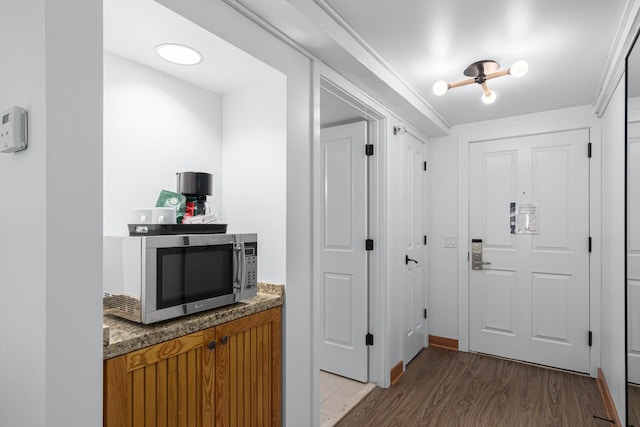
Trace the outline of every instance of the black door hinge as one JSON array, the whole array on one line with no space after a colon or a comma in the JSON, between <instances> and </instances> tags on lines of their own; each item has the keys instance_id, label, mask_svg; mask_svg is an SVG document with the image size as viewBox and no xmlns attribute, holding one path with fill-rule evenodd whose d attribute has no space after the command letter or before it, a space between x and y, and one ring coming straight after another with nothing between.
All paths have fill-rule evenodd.
<instances>
[{"instance_id":1,"label":"black door hinge","mask_svg":"<svg viewBox=\"0 0 640 427\"><path fill-rule=\"evenodd\" d=\"M424 235L423 238L423 244L426 245L427 245L428 240L427 235Z\"/></svg>"},{"instance_id":2,"label":"black door hinge","mask_svg":"<svg viewBox=\"0 0 640 427\"><path fill-rule=\"evenodd\" d=\"M365 152L366 156L372 156L374 153L374 148L373 144L366 144L365 147Z\"/></svg>"},{"instance_id":3,"label":"black door hinge","mask_svg":"<svg viewBox=\"0 0 640 427\"><path fill-rule=\"evenodd\" d=\"M371 346L374 345L374 338L373 334L369 333L367 333L366 336L366 344L367 346Z\"/></svg>"},{"instance_id":4,"label":"black door hinge","mask_svg":"<svg viewBox=\"0 0 640 427\"><path fill-rule=\"evenodd\" d=\"M428 315L428 313L427 309L424 309L424 319L427 319Z\"/></svg>"},{"instance_id":5,"label":"black door hinge","mask_svg":"<svg viewBox=\"0 0 640 427\"><path fill-rule=\"evenodd\" d=\"M588 344L590 348L592 345L593 336L592 331L589 331L588 334Z\"/></svg>"},{"instance_id":6,"label":"black door hinge","mask_svg":"<svg viewBox=\"0 0 640 427\"><path fill-rule=\"evenodd\" d=\"M588 243L588 248L590 254L592 251L592 240L591 236L589 236Z\"/></svg>"},{"instance_id":7,"label":"black door hinge","mask_svg":"<svg viewBox=\"0 0 640 427\"><path fill-rule=\"evenodd\" d=\"M425 160L423 163L423 170L426 171L427 171L427 163Z\"/></svg>"},{"instance_id":8,"label":"black door hinge","mask_svg":"<svg viewBox=\"0 0 640 427\"><path fill-rule=\"evenodd\" d=\"M592 156L592 144L590 141L588 144L588 158L591 158Z\"/></svg>"},{"instance_id":9,"label":"black door hinge","mask_svg":"<svg viewBox=\"0 0 640 427\"><path fill-rule=\"evenodd\" d=\"M372 251L374 248L374 243L373 239L366 239L366 242L365 247L367 251Z\"/></svg>"}]
</instances>

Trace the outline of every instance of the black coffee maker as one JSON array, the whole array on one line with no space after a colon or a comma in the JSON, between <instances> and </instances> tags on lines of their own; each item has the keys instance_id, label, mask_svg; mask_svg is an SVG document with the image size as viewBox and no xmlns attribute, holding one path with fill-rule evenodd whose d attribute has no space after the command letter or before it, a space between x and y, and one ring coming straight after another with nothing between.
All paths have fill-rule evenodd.
<instances>
[{"instance_id":1,"label":"black coffee maker","mask_svg":"<svg viewBox=\"0 0 640 427\"><path fill-rule=\"evenodd\" d=\"M207 195L212 195L213 183L213 177L211 174L200 172L180 172L176 174L177 176L177 192L182 194L187 197L187 203L192 202L194 203L194 216L202 215L206 214L206 201Z\"/></svg>"}]
</instances>

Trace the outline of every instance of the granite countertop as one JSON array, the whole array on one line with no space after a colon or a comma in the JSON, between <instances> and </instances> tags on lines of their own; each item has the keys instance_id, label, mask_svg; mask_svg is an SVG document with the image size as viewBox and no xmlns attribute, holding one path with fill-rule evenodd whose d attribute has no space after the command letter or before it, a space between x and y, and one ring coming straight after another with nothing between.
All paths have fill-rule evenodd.
<instances>
[{"instance_id":1,"label":"granite countertop","mask_svg":"<svg viewBox=\"0 0 640 427\"><path fill-rule=\"evenodd\" d=\"M238 303L208 311L150 325L139 324L107 314L103 315L103 323L108 329L108 342L105 338L103 350L103 359L105 360L146 347L176 338L250 315L283 305L284 301L284 285L279 285L259 283L257 296Z\"/></svg>"}]
</instances>

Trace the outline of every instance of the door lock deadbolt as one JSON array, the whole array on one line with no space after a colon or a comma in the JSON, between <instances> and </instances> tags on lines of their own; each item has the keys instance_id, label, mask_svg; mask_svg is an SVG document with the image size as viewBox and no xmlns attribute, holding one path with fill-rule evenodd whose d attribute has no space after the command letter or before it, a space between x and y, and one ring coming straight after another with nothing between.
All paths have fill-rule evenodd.
<instances>
[{"instance_id":1,"label":"door lock deadbolt","mask_svg":"<svg viewBox=\"0 0 640 427\"><path fill-rule=\"evenodd\" d=\"M490 262L483 262L483 252L482 239L472 239L472 248L471 252L472 256L472 269L477 270L482 270L484 265L490 265Z\"/></svg>"}]
</instances>

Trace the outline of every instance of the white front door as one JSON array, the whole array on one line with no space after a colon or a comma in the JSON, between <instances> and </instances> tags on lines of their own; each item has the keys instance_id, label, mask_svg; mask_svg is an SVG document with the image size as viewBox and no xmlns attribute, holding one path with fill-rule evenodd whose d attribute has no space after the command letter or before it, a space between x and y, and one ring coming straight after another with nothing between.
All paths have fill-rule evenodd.
<instances>
[{"instance_id":1,"label":"white front door","mask_svg":"<svg viewBox=\"0 0 640 427\"><path fill-rule=\"evenodd\" d=\"M628 360L627 364L628 374L628 381L640 385L640 220L640 163L640 123L630 123L628 127L627 166L627 300L627 326Z\"/></svg>"},{"instance_id":2,"label":"white front door","mask_svg":"<svg viewBox=\"0 0 640 427\"><path fill-rule=\"evenodd\" d=\"M402 137L403 150L402 171L402 226L403 258L397 261L403 262L404 266L402 281L404 328L404 363L408 364L426 345L426 329L424 311L426 306L425 295L426 276L425 213L426 187L425 183L426 177L424 166L426 161L424 144L409 133L404 133Z\"/></svg>"},{"instance_id":3,"label":"white front door","mask_svg":"<svg viewBox=\"0 0 640 427\"><path fill-rule=\"evenodd\" d=\"M321 133L321 176L324 192L321 203L320 240L316 243L320 252L321 287L320 316L320 329L321 339L319 363L320 369L363 382L368 380L368 355L365 341L368 327L367 293L368 287L366 242L367 234L367 159L364 152L367 139L367 127L365 121L323 129Z\"/></svg>"},{"instance_id":4,"label":"white front door","mask_svg":"<svg viewBox=\"0 0 640 427\"><path fill-rule=\"evenodd\" d=\"M470 147L470 238L482 240L483 260L490 263L481 270L470 270L470 350L581 372L589 372L589 187L588 130L570 131L474 143ZM516 234L511 229L511 202L530 209L515 212Z\"/></svg>"}]
</instances>

